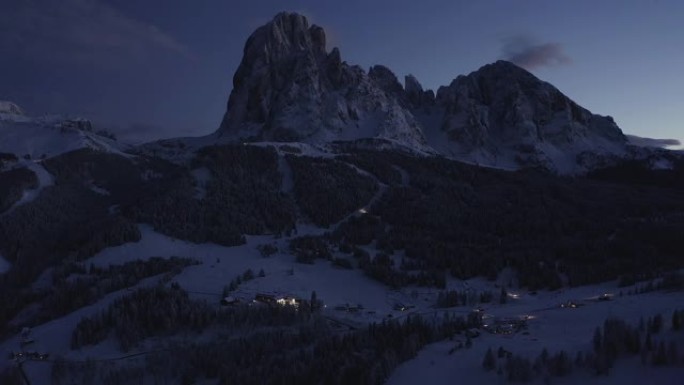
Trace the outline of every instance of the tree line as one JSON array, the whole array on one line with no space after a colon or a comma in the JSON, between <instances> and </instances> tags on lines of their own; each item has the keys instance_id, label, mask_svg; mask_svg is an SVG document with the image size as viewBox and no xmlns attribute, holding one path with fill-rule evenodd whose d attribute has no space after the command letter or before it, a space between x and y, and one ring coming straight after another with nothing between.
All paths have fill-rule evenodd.
<instances>
[{"instance_id":1,"label":"tree line","mask_svg":"<svg viewBox=\"0 0 684 385\"><path fill-rule=\"evenodd\" d=\"M510 172L476 167L437 157L418 158L390 152L364 152L360 154L347 154L345 158L359 158L357 165L379 175L397 166L409 174L409 186L391 184L365 217L351 219L339 227L330 238L332 244L347 248L375 243L376 249L390 255L399 250L404 250L406 265L417 271L448 271L452 276L463 279L480 276L494 279L503 268L516 269L520 284L533 290L540 288L556 289L565 284L579 285L626 277L648 274L655 276L682 267L678 244L684 229L684 190L672 187L639 186L596 179L561 177L538 171L529 170Z\"/></svg>"},{"instance_id":2,"label":"tree line","mask_svg":"<svg viewBox=\"0 0 684 385\"><path fill-rule=\"evenodd\" d=\"M334 330L326 320L315 313L309 313L289 307L244 307L233 313L246 316L231 326L243 332L202 342L197 341L173 344L166 349L148 354L143 365L131 365L127 368L114 368L98 363L89 364L85 363L58 362L53 366L52 377L55 384L80 384L98 379L111 385L150 380L159 383L193 383L199 381L209 381L221 384L312 384L316 383L335 384L382 384L399 364L413 357L425 345L461 333L473 325L465 317L446 316L428 320L417 316L410 316L401 321L384 321L359 330L341 333ZM267 328L255 326L254 316L261 313L265 320L279 320L283 316L271 312L286 312L294 323L271 325Z\"/></svg>"}]
</instances>

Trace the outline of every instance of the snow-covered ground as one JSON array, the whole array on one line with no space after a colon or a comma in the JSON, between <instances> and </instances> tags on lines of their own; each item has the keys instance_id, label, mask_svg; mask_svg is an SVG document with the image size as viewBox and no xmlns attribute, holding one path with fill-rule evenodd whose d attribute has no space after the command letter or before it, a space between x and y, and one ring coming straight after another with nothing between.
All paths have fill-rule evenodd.
<instances>
[{"instance_id":1,"label":"snow-covered ground","mask_svg":"<svg viewBox=\"0 0 684 385\"><path fill-rule=\"evenodd\" d=\"M218 307L224 286L247 269L252 269L256 276L262 268L266 276L242 283L233 295L250 301L257 293L270 293L309 298L313 290L325 304L324 315L353 326L379 321L390 316L398 320L412 313L439 317L445 312L464 316L473 310L469 306L437 310L432 307L438 293L436 289L412 288L396 291L366 277L361 271L335 268L328 261L319 261L311 265L296 263L294 257L287 252L287 239L268 236L249 236L244 246L226 247L214 244L196 244L171 238L155 231L150 226L140 225L142 236L140 241L106 249L84 263L104 266L157 256L165 257L176 256L195 258L203 263L186 268L173 279L194 296ZM490 347L497 349L500 345L513 353L535 358L545 346L552 353L561 349L568 351L572 358L577 350L588 350L594 329L610 316L618 316L636 324L639 319L661 313L669 317L673 309L683 307L682 294L657 292L638 295L620 295L615 281L601 284L550 292L542 291L535 294L511 289L508 304L495 303L482 305L486 314L496 317L531 315L527 333L500 335L485 333L473 340L472 348L459 350L449 355L457 341L445 341L426 346L416 358L401 365L389 380L390 385L425 383L438 385L456 382L464 384L496 383L500 380L495 373L487 373L480 367L485 351ZM92 358L97 359L117 357L123 355L111 340L73 352L69 350L69 335L82 316L101 310L127 291L123 290L107 296L95 304L43 325L33 327L32 335L36 340L35 349L74 359ZM668 384L672 373L684 375L682 370L656 370L621 364L611 378L628 380L639 371L639 375L653 373L660 379L660 384ZM481 291L491 290L497 299L500 288L497 283L481 279L462 280L448 279L448 289ZM34 379L49 378L49 364L32 362L24 366ZM280 251L269 257L262 257L256 246L266 243L277 246ZM18 350L17 336L0 344L0 354ZM361 311L353 313L335 308L347 304L364 306ZM570 300L581 302L585 305L577 308L561 308L560 304ZM316 233L322 230L298 225L299 234ZM597 301L597 296L606 293L615 295L611 301ZM413 306L409 311L394 310L396 303ZM608 380L598 378L596 384L603 384ZM149 278L144 284L155 281ZM621 288L625 293L631 288Z\"/></svg>"},{"instance_id":2,"label":"snow-covered ground","mask_svg":"<svg viewBox=\"0 0 684 385\"><path fill-rule=\"evenodd\" d=\"M485 333L473 340L472 348L457 350L450 355L449 351L457 344L459 340L440 342L427 346L414 359L403 364L396 370L388 381L389 385L415 384L422 381L434 385L458 383L462 384L507 383L494 373L483 371L482 363L486 350L491 347L495 351L501 346L512 353L534 359L546 348L552 354L564 349L573 359L578 351L590 351L594 330L610 317L617 317L636 325L640 319L662 313L667 320L674 309L680 309L684 304L684 296L681 292L670 293L656 292L644 294L619 296L615 281L604 284L580 287L557 292L539 292L536 296L518 292L519 300L510 300L508 304L484 306L486 313L499 317L530 315L528 334L522 333L507 335ZM553 383L643 384L644 379L658 378L658 384L678 384L684 374L684 368L662 370L619 362L608 378L582 377L581 373L575 374L561 382L554 378ZM569 300L578 301L584 305L577 308L560 308L560 304ZM602 293L616 294L611 301L597 301L596 297ZM630 288L622 288L626 292Z\"/></svg>"},{"instance_id":3,"label":"snow-covered ground","mask_svg":"<svg viewBox=\"0 0 684 385\"><path fill-rule=\"evenodd\" d=\"M175 239L156 232L146 225L141 225L142 240L136 243L130 243L105 250L86 262L99 266L119 264L138 259L145 259L155 256L167 257L174 256L188 257L200 260L202 264L189 267L174 279L194 296L218 304L224 286L247 269L252 269L256 275L262 268L267 276L241 284L237 295L252 299L257 292L275 292L309 299L312 291L316 291L318 297L330 305L349 303L354 304L362 303L366 308L390 313L393 302L389 300L386 287L361 275L359 271L339 269L331 266L329 262L319 261L312 265L295 263L295 258L287 253L287 239L275 239L271 236L251 236L245 245L234 247L226 247L214 244L196 244ZM276 245L280 251L269 257L262 257L256 246L268 243ZM299 227L299 236L306 232Z\"/></svg>"},{"instance_id":4,"label":"snow-covered ground","mask_svg":"<svg viewBox=\"0 0 684 385\"><path fill-rule=\"evenodd\" d=\"M44 168L40 162L26 161L22 163L35 174L38 180L38 188L24 191L22 198L14 204L12 208L8 212L17 207L35 200L43 189L54 184L54 177Z\"/></svg>"},{"instance_id":5,"label":"snow-covered ground","mask_svg":"<svg viewBox=\"0 0 684 385\"><path fill-rule=\"evenodd\" d=\"M116 358L122 356L113 340L109 339L98 345L85 347L81 349L72 351L70 347L71 334L80 320L84 317L93 315L105 309L115 300L129 293L134 289L151 285L159 281L160 276L146 278L132 288L124 289L107 295L94 304L79 309L67 315L38 326L31 325L30 338L35 341L23 350L50 354L50 360L59 357L71 360L84 360L89 358L106 359ZM51 365L45 362L27 361L24 364L24 369L34 384L50 384ZM6 358L10 353L22 351L20 334L0 342L0 353ZM12 362L4 359L0 361L0 370Z\"/></svg>"},{"instance_id":6,"label":"snow-covered ground","mask_svg":"<svg viewBox=\"0 0 684 385\"><path fill-rule=\"evenodd\" d=\"M502 343L492 335L484 335L474 340L471 349L456 350L451 356L448 351L454 346L455 342L439 342L427 346L413 359L399 366L388 379L386 385L404 385L427 384L433 385L452 384L510 384L503 376L499 376L494 372L486 372L482 367L482 362L486 351L490 346L496 349L500 346L515 353L523 344ZM624 358L618 360L608 376L596 376L579 370L564 378L552 378L551 383L560 385L581 384L604 385L643 385L647 384L670 385L681 385L684 372L682 367L654 367L642 365L638 358ZM531 383L543 383L538 380Z\"/></svg>"},{"instance_id":7,"label":"snow-covered ground","mask_svg":"<svg viewBox=\"0 0 684 385\"><path fill-rule=\"evenodd\" d=\"M29 117L22 115L0 114L0 152L12 153L20 157L28 157L32 159L40 159L44 157L51 157L82 148L91 148L125 155L122 151L128 147L125 145L87 130L76 127L86 120L80 119L69 120L61 116Z\"/></svg>"},{"instance_id":8,"label":"snow-covered ground","mask_svg":"<svg viewBox=\"0 0 684 385\"><path fill-rule=\"evenodd\" d=\"M32 189L24 190L21 198L10 207L10 208L0 215L5 215L11 212L18 207L36 199L44 188L54 184L54 177L44 168L40 162L28 160L23 160L19 162L19 167L25 167L33 172L36 176L38 180L38 188Z\"/></svg>"}]
</instances>

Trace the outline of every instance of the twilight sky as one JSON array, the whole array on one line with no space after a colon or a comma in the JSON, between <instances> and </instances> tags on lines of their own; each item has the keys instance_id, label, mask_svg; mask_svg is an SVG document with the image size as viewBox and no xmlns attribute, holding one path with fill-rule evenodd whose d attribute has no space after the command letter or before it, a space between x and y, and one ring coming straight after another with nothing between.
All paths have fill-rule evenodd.
<instances>
[{"instance_id":1,"label":"twilight sky","mask_svg":"<svg viewBox=\"0 0 684 385\"><path fill-rule=\"evenodd\" d=\"M652 138L684 139L684 124L679 114L684 110L684 0L585 0L563 1L533 0L482 0L474 1L438 0L229 0L2 0L0 19L0 100L13 100L31 114L60 113L88 116L100 127L110 127L125 139L136 141L175 136L190 136L212 133L220 123L231 87L232 77L240 61L244 42L254 29L284 10L301 12L328 32L328 49L339 46L343 60L367 68L375 63L389 66L400 79L411 72L428 88L434 89L499 58L513 60L593 112L613 116L625 133Z\"/></svg>"}]
</instances>

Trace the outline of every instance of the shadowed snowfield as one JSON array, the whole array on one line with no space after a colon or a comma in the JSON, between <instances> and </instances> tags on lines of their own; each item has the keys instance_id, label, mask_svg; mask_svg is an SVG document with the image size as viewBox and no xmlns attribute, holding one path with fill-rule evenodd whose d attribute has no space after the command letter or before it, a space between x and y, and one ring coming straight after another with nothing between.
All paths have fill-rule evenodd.
<instances>
[{"instance_id":1,"label":"shadowed snowfield","mask_svg":"<svg viewBox=\"0 0 684 385\"><path fill-rule=\"evenodd\" d=\"M326 304L324 315L357 326L379 321L391 314L394 319L410 313L419 313L427 317L441 317L444 312L464 315L472 310L467 307L434 310L433 306L438 290L412 288L395 291L365 277L361 271L338 269L321 260L311 265L295 263L293 256L279 252L270 257L262 257L256 246L270 242L285 251L287 238L277 240L269 236L249 237L246 245L235 247L225 247L213 244L195 244L178 240L158 233L143 224L140 228L143 235L141 241L107 249L85 262L97 266L104 266L157 256L165 257L178 256L194 258L203 263L188 267L173 279L197 299L203 299L218 307L223 287L232 279L247 269L264 270L266 276L242 283L235 295L249 301L257 293L277 293L307 298L313 290ZM681 307L681 293L654 292L645 294L620 296L619 291L627 292L631 287L617 289L615 281L604 284L533 294L511 290L507 304L487 304L483 306L485 313L495 317L530 315L528 332L509 335L483 333L473 340L472 348L448 352L460 339L427 345L414 359L399 366L388 381L390 385L425 383L438 385L457 383L463 384L506 383L493 372L485 372L480 364L488 347L496 350L500 346L515 354L534 358L546 347L551 354L562 349L574 356L578 350L590 350L592 333L608 317L615 316L636 324L639 319L661 313L668 317L672 310ZM70 334L82 317L94 314L106 308L113 300L129 293L133 289L125 289L108 295L94 304L32 329L32 336L36 341L32 349L70 360L110 360L125 356L111 337L97 345L70 351ZM639 379L648 378L659 384L677 384L684 372L681 368L655 368L630 364L630 359L620 360L607 379L574 372L569 378L554 379L554 383L642 384ZM27 361L24 366L31 379L37 383L49 383L50 365L44 362ZM495 283L480 279L464 281L450 279L448 289L499 290ZM0 353L19 351L19 335L0 344ZM339 304L362 304L365 311L355 314L333 310ZM127 354L144 353L155 346L152 340ZM561 308L560 304L571 300L584 302L584 306L576 308ZM416 306L407 312L392 309L396 302ZM615 295L611 301L596 301L597 296L606 293ZM142 281L136 287L155 284L159 277L153 277ZM187 337L194 340L212 337L194 335Z\"/></svg>"}]
</instances>

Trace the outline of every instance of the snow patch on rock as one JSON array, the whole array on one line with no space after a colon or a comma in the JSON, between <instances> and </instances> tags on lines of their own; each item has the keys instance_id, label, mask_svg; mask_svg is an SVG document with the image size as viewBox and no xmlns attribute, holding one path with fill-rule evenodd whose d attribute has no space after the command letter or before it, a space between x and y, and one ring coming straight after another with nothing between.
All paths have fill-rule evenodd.
<instances>
[{"instance_id":1,"label":"snow patch on rock","mask_svg":"<svg viewBox=\"0 0 684 385\"><path fill-rule=\"evenodd\" d=\"M22 109L16 104L12 102L8 101L0 101L0 114L15 115L24 115L24 113Z\"/></svg>"}]
</instances>

